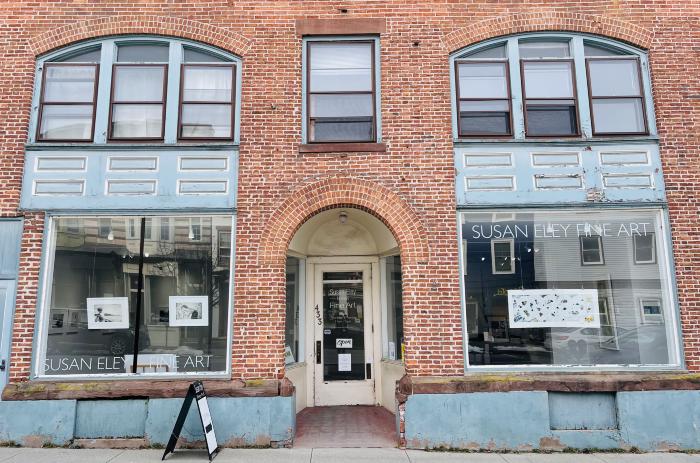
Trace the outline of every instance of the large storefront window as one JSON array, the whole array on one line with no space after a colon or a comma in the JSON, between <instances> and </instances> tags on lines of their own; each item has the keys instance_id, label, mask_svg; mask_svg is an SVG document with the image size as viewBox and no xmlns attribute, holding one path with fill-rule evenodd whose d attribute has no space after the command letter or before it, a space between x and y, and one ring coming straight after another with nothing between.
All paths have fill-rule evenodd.
<instances>
[{"instance_id":1,"label":"large storefront window","mask_svg":"<svg viewBox=\"0 0 700 463\"><path fill-rule=\"evenodd\" d=\"M614 210L533 210L461 213L466 324L468 337L469 365L474 366L523 365L679 365L678 345L668 250L664 240L664 219L661 210L644 209Z\"/></svg>"},{"instance_id":2,"label":"large storefront window","mask_svg":"<svg viewBox=\"0 0 700 463\"><path fill-rule=\"evenodd\" d=\"M57 218L53 220L49 271L48 330L39 374L44 375L134 374L226 373L229 363L229 332L230 242L224 242L221 237L231 237L231 216L165 217L99 217Z\"/></svg>"}]
</instances>

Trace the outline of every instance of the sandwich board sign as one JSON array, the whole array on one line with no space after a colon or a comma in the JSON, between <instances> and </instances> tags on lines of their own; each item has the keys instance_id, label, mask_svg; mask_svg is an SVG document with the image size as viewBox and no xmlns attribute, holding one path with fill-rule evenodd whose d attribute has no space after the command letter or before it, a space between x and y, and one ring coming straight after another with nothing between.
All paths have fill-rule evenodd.
<instances>
[{"instance_id":1,"label":"sandwich board sign","mask_svg":"<svg viewBox=\"0 0 700 463\"><path fill-rule=\"evenodd\" d=\"M196 402L199 413L200 420L205 437L208 455L210 462L217 455L220 449L217 443L205 390L201 381L195 381L189 386L188 391L176 421L168 443L162 458L163 461L169 453L173 453L193 400Z\"/></svg>"}]
</instances>

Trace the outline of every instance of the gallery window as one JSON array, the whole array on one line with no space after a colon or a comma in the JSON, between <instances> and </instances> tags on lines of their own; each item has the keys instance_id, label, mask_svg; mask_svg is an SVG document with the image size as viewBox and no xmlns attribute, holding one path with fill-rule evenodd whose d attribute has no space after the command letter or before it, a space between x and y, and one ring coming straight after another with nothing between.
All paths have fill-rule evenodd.
<instances>
[{"instance_id":1,"label":"gallery window","mask_svg":"<svg viewBox=\"0 0 700 463\"><path fill-rule=\"evenodd\" d=\"M375 62L375 50L376 42L372 40L337 40L332 41L308 40L306 44L307 61L306 66L306 130L308 143L329 142L373 142L377 140Z\"/></svg>"},{"instance_id":2,"label":"gallery window","mask_svg":"<svg viewBox=\"0 0 700 463\"><path fill-rule=\"evenodd\" d=\"M383 261L384 268L383 275L385 280L386 302L386 341L384 357L390 360L404 360L404 351L403 310L401 260L400 256L388 256Z\"/></svg>"},{"instance_id":3,"label":"gallery window","mask_svg":"<svg viewBox=\"0 0 700 463\"><path fill-rule=\"evenodd\" d=\"M231 235L232 221L231 216L200 216L201 240L195 241L189 237L190 217L184 216L118 217L56 217L51 220L44 307L45 330L42 336L37 372L39 376L62 376L139 374L143 375L226 374L230 364L230 259L221 260L216 250L222 246L218 238ZM69 233L65 225L77 222L80 233ZM150 239L145 235L150 228Z\"/></svg>"},{"instance_id":4,"label":"gallery window","mask_svg":"<svg viewBox=\"0 0 700 463\"><path fill-rule=\"evenodd\" d=\"M646 102L651 98L646 72L647 62L644 52L620 43L581 34L539 33L491 40L461 51L454 56L456 132L457 137L479 137L483 138L506 137L559 137L645 135L651 132Z\"/></svg>"},{"instance_id":5,"label":"gallery window","mask_svg":"<svg viewBox=\"0 0 700 463\"><path fill-rule=\"evenodd\" d=\"M634 265L635 240L663 236L668 223L661 209L587 209L518 210L506 221L502 211L461 212L461 237L467 274L463 275L464 303L470 367L508 367L574 365L581 367L602 366L620 367L639 366L678 367L680 362L671 266L668 246L659 247L656 261L643 266ZM494 272L493 266L507 257L512 257L511 273ZM603 260L601 242L605 242L610 252ZM578 265L583 253L583 260L597 265Z\"/></svg>"},{"instance_id":6,"label":"gallery window","mask_svg":"<svg viewBox=\"0 0 700 463\"><path fill-rule=\"evenodd\" d=\"M60 50L40 59L37 64L37 82L40 89L33 122L37 126L31 141L46 142L86 142L105 143L109 141L157 142L174 143L179 140L222 141L233 141L235 137L236 101L236 81L239 75L239 59L217 49L181 40L158 38L119 37L96 41Z\"/></svg>"}]
</instances>

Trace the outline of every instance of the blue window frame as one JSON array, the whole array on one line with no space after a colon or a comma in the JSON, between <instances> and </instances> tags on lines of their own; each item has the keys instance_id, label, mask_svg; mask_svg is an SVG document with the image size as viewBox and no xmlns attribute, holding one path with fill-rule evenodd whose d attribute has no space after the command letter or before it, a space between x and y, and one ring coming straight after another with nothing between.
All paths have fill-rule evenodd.
<instances>
[{"instance_id":1,"label":"blue window frame","mask_svg":"<svg viewBox=\"0 0 700 463\"><path fill-rule=\"evenodd\" d=\"M113 141L144 142L172 144L182 141L214 141L235 143L239 142L241 59L217 48L185 40L162 37L125 36L92 41L64 48L41 57L37 60L35 89L30 129L29 142L104 144Z\"/></svg>"},{"instance_id":2,"label":"blue window frame","mask_svg":"<svg viewBox=\"0 0 700 463\"><path fill-rule=\"evenodd\" d=\"M535 33L489 40L461 50L451 55L453 130L455 139L477 139L507 138L518 140L537 138L559 138L580 139L628 136L643 137L656 136L647 54L643 51L625 44L585 34Z\"/></svg>"}]
</instances>

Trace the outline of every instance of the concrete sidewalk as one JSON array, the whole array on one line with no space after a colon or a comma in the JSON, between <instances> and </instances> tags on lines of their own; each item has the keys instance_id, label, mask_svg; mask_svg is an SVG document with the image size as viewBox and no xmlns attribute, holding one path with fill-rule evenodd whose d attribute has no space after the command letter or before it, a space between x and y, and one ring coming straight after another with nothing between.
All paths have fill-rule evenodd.
<instances>
[{"instance_id":1,"label":"concrete sidewalk","mask_svg":"<svg viewBox=\"0 0 700 463\"><path fill-rule=\"evenodd\" d=\"M589 454L547 454L525 453L515 454L436 452L375 448L371 449L349 448L334 449L326 448L316 449L225 449L213 460L217 463L249 462L260 463L282 462L287 463L344 463L348 462L425 463L431 462L444 463L639 463L700 463L700 454L662 453L636 454L605 453ZM161 461L163 450L136 450L86 449L76 450L59 448L55 449L0 448L0 463L144 463ZM174 454L169 456L166 461L181 463L203 463L208 461L205 451L189 450L179 450Z\"/></svg>"}]
</instances>

